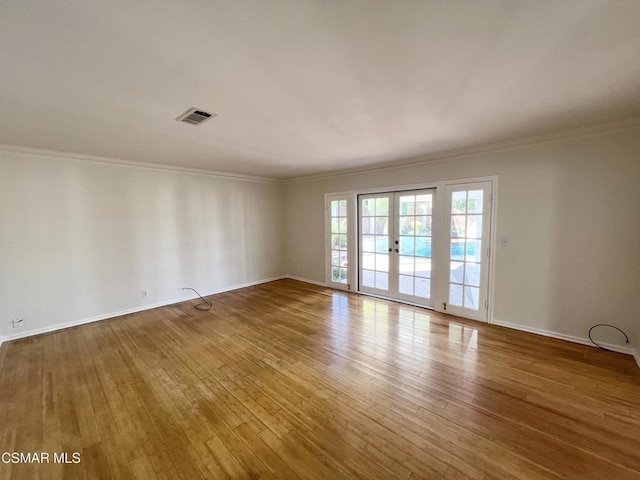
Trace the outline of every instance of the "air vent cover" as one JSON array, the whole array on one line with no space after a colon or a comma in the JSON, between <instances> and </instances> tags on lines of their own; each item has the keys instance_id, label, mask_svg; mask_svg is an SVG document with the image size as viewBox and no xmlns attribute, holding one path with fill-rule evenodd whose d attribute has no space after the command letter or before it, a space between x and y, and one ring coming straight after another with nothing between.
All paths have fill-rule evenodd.
<instances>
[{"instance_id":1,"label":"air vent cover","mask_svg":"<svg viewBox=\"0 0 640 480\"><path fill-rule=\"evenodd\" d=\"M215 115L196 108L190 108L180 116L176 118L176 120L193 125L198 125L206 121L211 118L217 116Z\"/></svg>"}]
</instances>

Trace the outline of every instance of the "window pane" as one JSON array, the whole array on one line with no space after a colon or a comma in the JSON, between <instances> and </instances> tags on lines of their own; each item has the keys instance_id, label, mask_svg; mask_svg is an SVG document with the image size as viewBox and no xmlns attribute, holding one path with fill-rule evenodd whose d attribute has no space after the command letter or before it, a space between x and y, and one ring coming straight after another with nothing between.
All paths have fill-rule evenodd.
<instances>
[{"instance_id":1,"label":"window pane","mask_svg":"<svg viewBox=\"0 0 640 480\"><path fill-rule=\"evenodd\" d=\"M464 262L450 262L450 281L462 284L463 283L464 267Z\"/></svg>"},{"instance_id":2,"label":"window pane","mask_svg":"<svg viewBox=\"0 0 640 480\"><path fill-rule=\"evenodd\" d=\"M334 249L339 249L340 240L338 234L332 234L331 237L331 248Z\"/></svg>"},{"instance_id":3,"label":"window pane","mask_svg":"<svg viewBox=\"0 0 640 480\"><path fill-rule=\"evenodd\" d=\"M348 253L345 251L341 251L340 254L340 266L343 267L348 267Z\"/></svg>"},{"instance_id":4,"label":"window pane","mask_svg":"<svg viewBox=\"0 0 640 480\"><path fill-rule=\"evenodd\" d=\"M389 246L389 237L387 236L377 236L375 240L375 251L378 253L390 253L388 252Z\"/></svg>"},{"instance_id":5,"label":"window pane","mask_svg":"<svg viewBox=\"0 0 640 480\"><path fill-rule=\"evenodd\" d=\"M465 226L466 224L466 215L451 215L451 237L456 238L464 238L466 230Z\"/></svg>"},{"instance_id":6,"label":"window pane","mask_svg":"<svg viewBox=\"0 0 640 480\"><path fill-rule=\"evenodd\" d=\"M409 295L414 295L413 280L413 276L399 275L399 293Z\"/></svg>"},{"instance_id":7,"label":"window pane","mask_svg":"<svg viewBox=\"0 0 640 480\"><path fill-rule=\"evenodd\" d=\"M401 235L399 244L400 248L400 255L414 255L415 250L414 249L414 237L406 236L402 237Z\"/></svg>"},{"instance_id":8,"label":"window pane","mask_svg":"<svg viewBox=\"0 0 640 480\"><path fill-rule=\"evenodd\" d=\"M462 286L460 285L450 284L449 304L453 306L462 306Z\"/></svg>"},{"instance_id":9,"label":"window pane","mask_svg":"<svg viewBox=\"0 0 640 480\"><path fill-rule=\"evenodd\" d=\"M340 201L335 200L333 201L331 201L331 216L333 217L338 216L339 206L338 208L339 202Z\"/></svg>"},{"instance_id":10,"label":"window pane","mask_svg":"<svg viewBox=\"0 0 640 480\"><path fill-rule=\"evenodd\" d=\"M337 218L332 218L331 221L331 233L339 233L339 219Z\"/></svg>"},{"instance_id":11,"label":"window pane","mask_svg":"<svg viewBox=\"0 0 640 480\"><path fill-rule=\"evenodd\" d=\"M340 200L339 203L339 216L344 217L348 216L347 215L347 201L345 200Z\"/></svg>"},{"instance_id":12,"label":"window pane","mask_svg":"<svg viewBox=\"0 0 640 480\"><path fill-rule=\"evenodd\" d=\"M467 263L465 267L465 284L477 287L479 287L480 283L480 279L481 265L474 263Z\"/></svg>"},{"instance_id":13,"label":"window pane","mask_svg":"<svg viewBox=\"0 0 640 480\"><path fill-rule=\"evenodd\" d=\"M452 239L450 249L450 259L453 260L463 261L465 258L465 241L457 239Z\"/></svg>"},{"instance_id":14,"label":"window pane","mask_svg":"<svg viewBox=\"0 0 640 480\"><path fill-rule=\"evenodd\" d=\"M340 249L346 249L347 247L347 237L348 236L340 234L342 235L339 235L340 247Z\"/></svg>"},{"instance_id":15,"label":"window pane","mask_svg":"<svg viewBox=\"0 0 640 480\"><path fill-rule=\"evenodd\" d=\"M415 276L430 278L431 266L431 260L424 258L416 258L415 263Z\"/></svg>"},{"instance_id":16,"label":"window pane","mask_svg":"<svg viewBox=\"0 0 640 480\"><path fill-rule=\"evenodd\" d=\"M415 242L415 255L422 257L431 257L431 237L416 237Z\"/></svg>"},{"instance_id":17,"label":"window pane","mask_svg":"<svg viewBox=\"0 0 640 480\"><path fill-rule=\"evenodd\" d=\"M376 201L376 206L375 215L378 216L387 216L389 213L389 199L385 197L386 198L377 198Z\"/></svg>"},{"instance_id":18,"label":"window pane","mask_svg":"<svg viewBox=\"0 0 640 480\"><path fill-rule=\"evenodd\" d=\"M346 234L347 232L347 218L340 218L339 222L340 232L341 233Z\"/></svg>"},{"instance_id":19,"label":"window pane","mask_svg":"<svg viewBox=\"0 0 640 480\"><path fill-rule=\"evenodd\" d=\"M481 240L467 240L466 245L466 260L468 261L480 263L481 259Z\"/></svg>"},{"instance_id":20,"label":"window pane","mask_svg":"<svg viewBox=\"0 0 640 480\"><path fill-rule=\"evenodd\" d=\"M341 268L333 266L335 267L332 267L332 281L337 282L339 282L340 276L340 269Z\"/></svg>"},{"instance_id":21,"label":"window pane","mask_svg":"<svg viewBox=\"0 0 640 480\"><path fill-rule=\"evenodd\" d=\"M369 270L363 270L362 273L362 278L363 286L373 288L374 286L374 272Z\"/></svg>"},{"instance_id":22,"label":"window pane","mask_svg":"<svg viewBox=\"0 0 640 480\"><path fill-rule=\"evenodd\" d=\"M468 208L468 213L483 213L483 190L474 190L468 192L468 200L467 204Z\"/></svg>"},{"instance_id":23,"label":"window pane","mask_svg":"<svg viewBox=\"0 0 640 480\"><path fill-rule=\"evenodd\" d=\"M452 207L451 214L462 214L466 213L466 191L460 192L452 192Z\"/></svg>"},{"instance_id":24,"label":"window pane","mask_svg":"<svg viewBox=\"0 0 640 480\"><path fill-rule=\"evenodd\" d=\"M464 307L469 309L478 310L479 308L479 288L464 286Z\"/></svg>"},{"instance_id":25,"label":"window pane","mask_svg":"<svg viewBox=\"0 0 640 480\"><path fill-rule=\"evenodd\" d=\"M471 238L482 238L482 215L468 215L467 218L467 222L466 237Z\"/></svg>"},{"instance_id":26,"label":"window pane","mask_svg":"<svg viewBox=\"0 0 640 480\"><path fill-rule=\"evenodd\" d=\"M340 252L335 250L333 250L331 251L332 257L332 265L335 266L339 266L340 264Z\"/></svg>"},{"instance_id":27,"label":"window pane","mask_svg":"<svg viewBox=\"0 0 640 480\"><path fill-rule=\"evenodd\" d=\"M347 275L347 269L345 268L341 268L339 269L340 279L340 283L346 284L348 282Z\"/></svg>"}]
</instances>

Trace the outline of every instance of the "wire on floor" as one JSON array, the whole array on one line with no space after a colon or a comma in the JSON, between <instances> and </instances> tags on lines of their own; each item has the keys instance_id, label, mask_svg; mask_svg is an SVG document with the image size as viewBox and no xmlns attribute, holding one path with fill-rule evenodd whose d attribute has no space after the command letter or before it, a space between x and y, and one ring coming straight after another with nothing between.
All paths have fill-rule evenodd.
<instances>
[{"instance_id":1,"label":"wire on floor","mask_svg":"<svg viewBox=\"0 0 640 480\"><path fill-rule=\"evenodd\" d=\"M597 324L593 326L589 329L588 335L589 339L594 345L603 350L611 351L615 351L602 346L595 341L594 341L591 335L592 330L598 327L604 326L613 328L617 330L623 334L626 340L625 344L626 343L629 344L629 339L627 335L624 331L617 327L613 325L609 324L603 324L605 323L601 324Z\"/></svg>"},{"instance_id":2,"label":"wire on floor","mask_svg":"<svg viewBox=\"0 0 640 480\"><path fill-rule=\"evenodd\" d=\"M193 288L189 287L182 287L182 290L190 290L196 293L198 296L202 301L201 303L195 305L194 308L198 310L205 311L207 311L211 309L213 305L212 303L206 300L200 295L198 291Z\"/></svg>"}]
</instances>

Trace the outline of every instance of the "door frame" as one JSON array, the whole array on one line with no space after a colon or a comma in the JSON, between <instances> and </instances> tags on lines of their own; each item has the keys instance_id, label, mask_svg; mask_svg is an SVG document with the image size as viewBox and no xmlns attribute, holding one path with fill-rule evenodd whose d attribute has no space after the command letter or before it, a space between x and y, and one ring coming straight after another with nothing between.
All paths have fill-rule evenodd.
<instances>
[{"instance_id":1,"label":"door frame","mask_svg":"<svg viewBox=\"0 0 640 480\"><path fill-rule=\"evenodd\" d=\"M364 189L357 189L338 192L325 193L325 210L329 197L344 196L350 197L349 208L352 227L348 230L349 238L349 252L352 259L349 263L349 290L360 294L388 299L425 308L431 308L401 300L377 295L360 291L358 280L359 265L358 260L358 229L357 195L365 194L388 193L435 188L437 197L444 200L444 186L467 183L492 182L492 200L490 204L491 218L490 222L489 243L490 252L488 264L488 285L487 297L488 301L487 324L494 324L495 282L495 271L497 243L497 210L499 190L499 175L484 176L450 179L424 183L396 185ZM434 212L434 222L438 222L438 228L444 228L444 201L441 202L439 215ZM451 313L443 310L441 300L434 298L434 305L433 310L443 313ZM432 296L442 295L442 292L432 291ZM437 266L432 264L432 277ZM325 257L331 253L325 251ZM325 248L331 247L327 243Z\"/></svg>"}]
</instances>

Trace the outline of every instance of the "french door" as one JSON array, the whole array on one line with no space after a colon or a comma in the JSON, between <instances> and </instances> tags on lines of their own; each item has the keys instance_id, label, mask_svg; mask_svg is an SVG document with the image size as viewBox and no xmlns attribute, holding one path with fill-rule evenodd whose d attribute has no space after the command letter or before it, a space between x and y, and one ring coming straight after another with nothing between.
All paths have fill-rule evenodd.
<instances>
[{"instance_id":1,"label":"french door","mask_svg":"<svg viewBox=\"0 0 640 480\"><path fill-rule=\"evenodd\" d=\"M439 186L435 188L396 192L358 195L358 291L400 300L483 321L487 321L488 296L491 181Z\"/></svg>"},{"instance_id":2,"label":"french door","mask_svg":"<svg viewBox=\"0 0 640 480\"><path fill-rule=\"evenodd\" d=\"M366 195L359 195L360 240L359 245L359 281L360 291L402 300L426 306L432 306L431 278L432 237L434 189Z\"/></svg>"}]
</instances>

